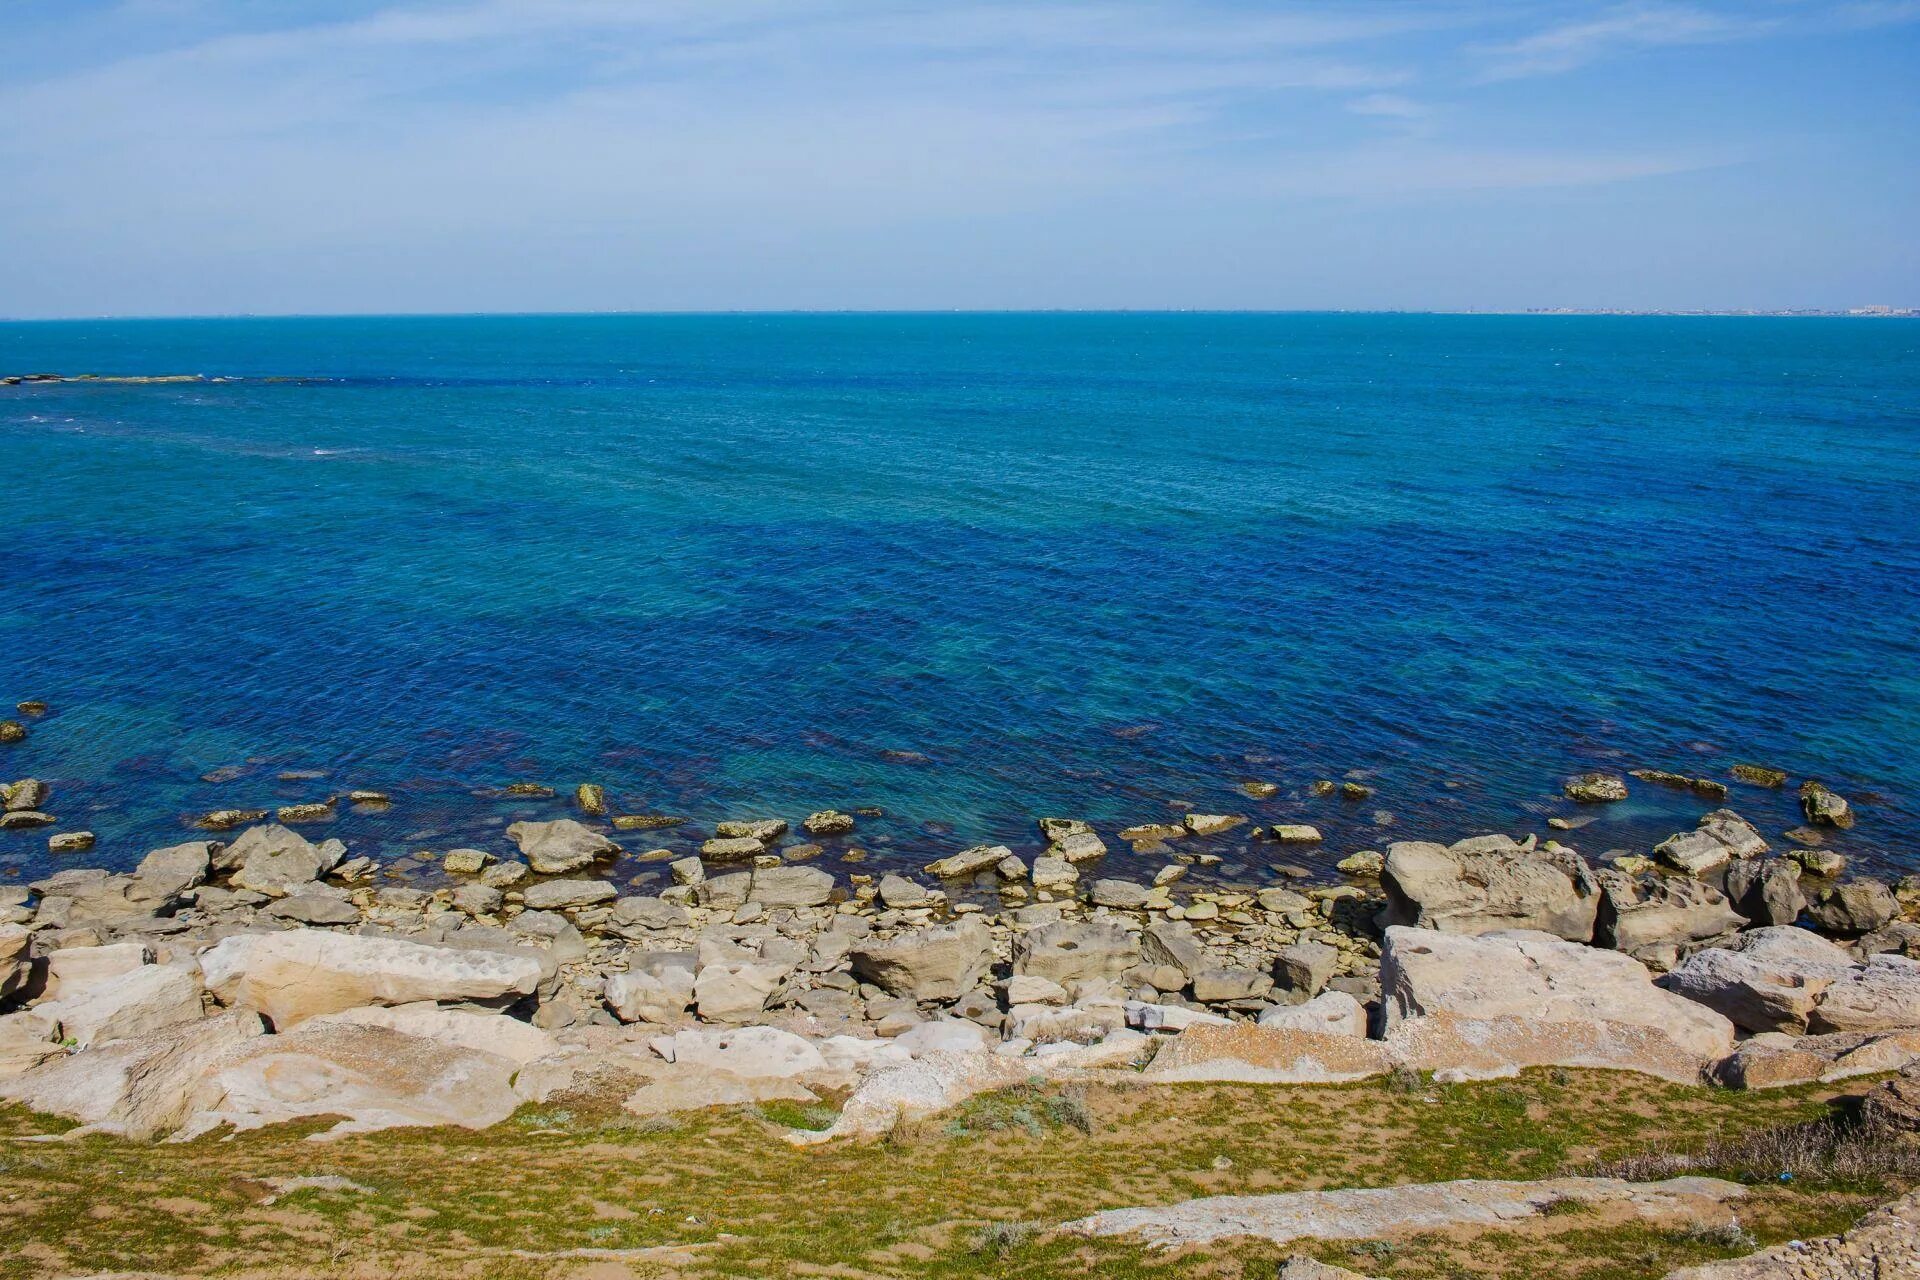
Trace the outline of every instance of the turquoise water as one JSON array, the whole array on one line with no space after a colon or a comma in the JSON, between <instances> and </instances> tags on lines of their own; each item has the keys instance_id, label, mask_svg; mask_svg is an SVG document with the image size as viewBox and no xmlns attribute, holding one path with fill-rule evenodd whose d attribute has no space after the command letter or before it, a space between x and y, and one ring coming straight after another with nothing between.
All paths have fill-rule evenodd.
<instances>
[{"instance_id":1,"label":"turquoise water","mask_svg":"<svg viewBox=\"0 0 1920 1280\"><path fill-rule=\"evenodd\" d=\"M1035 814L1153 822L1188 808L1318 824L1330 837L1311 867L1391 838L1539 828L1568 772L1645 765L1719 776L1739 759L1818 776L1855 799L1863 820L1835 845L1874 866L1914 867L1920 760L1920 326L1896 321L1653 318L1031 314L401 318L0 324L0 372L203 373L237 382L0 388L6 592L0 596L0 699L52 702L27 744L0 750L0 774L52 780L63 827L97 831L96 863L124 866L207 808L305 801L354 786L394 791L398 805L334 824L359 853L499 841L499 822L564 808L475 796L506 781L603 782L621 807L711 818L879 804L859 835L879 863L918 863L979 837L1031 842ZM1587 852L1642 845L1692 821L1706 805L1639 785L1571 840ZM1735 805L1775 832L1795 821L1790 796L1736 787ZM0 835L0 872L44 868L45 832ZM1353 775L1377 788L1362 804L1309 797L1310 781ZM1256 871L1276 855L1226 840L1230 869ZM1248 777L1281 783L1280 796L1254 803L1234 788Z\"/></svg>"}]
</instances>

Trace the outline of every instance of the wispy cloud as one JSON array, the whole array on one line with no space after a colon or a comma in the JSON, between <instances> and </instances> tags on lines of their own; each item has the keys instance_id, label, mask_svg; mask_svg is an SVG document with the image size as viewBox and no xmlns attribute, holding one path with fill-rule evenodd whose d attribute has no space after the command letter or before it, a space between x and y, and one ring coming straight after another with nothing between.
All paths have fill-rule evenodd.
<instances>
[{"instance_id":1,"label":"wispy cloud","mask_svg":"<svg viewBox=\"0 0 1920 1280\"><path fill-rule=\"evenodd\" d=\"M1483 49L1489 63L1483 75L1489 79L1508 79L1565 72L1612 55L1651 48L1725 41L1749 37L1775 26L1775 18L1732 16L1691 6L1654 3L1637 3L1613 7L1591 18L1565 23L1514 40L1486 45Z\"/></svg>"}]
</instances>

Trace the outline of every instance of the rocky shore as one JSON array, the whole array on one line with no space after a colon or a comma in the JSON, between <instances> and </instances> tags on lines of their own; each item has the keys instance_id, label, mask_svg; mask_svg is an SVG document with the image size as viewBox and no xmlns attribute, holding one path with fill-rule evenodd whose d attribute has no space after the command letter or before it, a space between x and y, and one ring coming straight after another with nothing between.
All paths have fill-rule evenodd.
<instances>
[{"instance_id":1,"label":"rocky shore","mask_svg":"<svg viewBox=\"0 0 1920 1280\"><path fill-rule=\"evenodd\" d=\"M1415 1070L1454 1080L1499 1077L1533 1066L1613 1067L1677 1081L1754 1088L1896 1070L1920 1058L1920 883L1846 878L1843 860L1804 841L1854 821L1846 800L1814 782L1801 793L1808 825L1784 853L1733 809L1718 809L1645 852L1615 850L1599 865L1558 839L1485 834L1447 844L1405 840L1342 860L1346 883L1186 889L1182 877L1245 818L1211 813L1105 833L1080 819L1040 818L1034 847L974 846L931 861L918 875L825 869L819 842L849 835L862 819L841 811L718 822L694 856L642 850L672 876L658 893L634 893L604 876L635 833L671 820L608 817L599 787L578 788L578 817L509 825L509 848L440 851L441 888L385 882L372 860L288 826L324 815L228 810L202 820L234 834L151 850L130 873L74 868L0 894L0 1096L110 1132L149 1137L334 1114L342 1131L411 1124L491 1125L522 1104L613 1079L641 1114L772 1099L838 1104L833 1126L794 1141L864 1134L1022 1079L1130 1069L1151 1080L1342 1081ZM1168 858L1149 883L1098 874L1113 838ZM9 827L33 826L51 797L30 777L0 788ZM1624 779L1589 774L1566 783L1569 797L1601 805L1625 795ZM1283 825L1258 833L1282 846L1312 841L1312 828Z\"/></svg>"}]
</instances>

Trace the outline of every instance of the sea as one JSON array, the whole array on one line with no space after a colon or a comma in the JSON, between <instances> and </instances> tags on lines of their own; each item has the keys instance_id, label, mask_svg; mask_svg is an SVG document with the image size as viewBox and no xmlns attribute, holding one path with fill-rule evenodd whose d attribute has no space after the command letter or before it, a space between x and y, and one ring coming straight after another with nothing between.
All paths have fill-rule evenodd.
<instances>
[{"instance_id":1,"label":"sea","mask_svg":"<svg viewBox=\"0 0 1920 1280\"><path fill-rule=\"evenodd\" d=\"M1261 884L1399 840L1538 833L1598 858L1649 846L1725 803L1781 846L1800 818L1793 785L1815 777L1851 799L1859 823L1828 842L1863 872L1920 870L1920 324L1904 320L1375 314L914 314L619 315L118 320L0 323L0 374L200 375L194 382L65 382L0 388L0 716L22 699L48 703L24 742L0 748L0 777L48 781L56 827L0 834L0 885L75 864L130 868L148 849L193 838L197 814L387 792L306 830L425 880L447 847L510 851L506 823L573 815L576 784L600 783L616 812L682 816L685 827L622 834L635 884L661 877L648 849L691 850L714 820L867 810L817 863L845 874L911 869L980 841L1036 853L1042 815L1090 819L1114 847L1102 875L1150 876L1169 856L1112 838L1120 828L1198 813L1247 815L1245 827L1178 848L1212 853L1194 879ZM1579 806L1561 795L1569 775L1638 767L1730 782L1726 802L1632 779L1627 801ZM1251 837L1271 823L1312 824L1322 843L1278 846ZM1740 761L1788 771L1780 791L1733 782ZM95 832L90 853L49 855L49 832ZM503 794L516 781L552 785L553 799ZM1362 783L1366 796L1316 795L1323 781Z\"/></svg>"}]
</instances>

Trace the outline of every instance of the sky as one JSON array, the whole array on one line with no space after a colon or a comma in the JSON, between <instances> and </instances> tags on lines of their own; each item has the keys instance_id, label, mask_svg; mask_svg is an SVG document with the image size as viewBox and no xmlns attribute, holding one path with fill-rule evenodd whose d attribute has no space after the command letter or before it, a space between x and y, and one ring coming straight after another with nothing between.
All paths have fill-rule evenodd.
<instances>
[{"instance_id":1,"label":"sky","mask_svg":"<svg viewBox=\"0 0 1920 1280\"><path fill-rule=\"evenodd\" d=\"M1295 0L943 0L7 0L0 26L0 316L766 309L1237 308L1255 309L1829 308L1920 304L1920 0Z\"/></svg>"}]
</instances>

